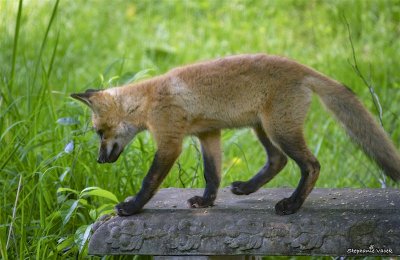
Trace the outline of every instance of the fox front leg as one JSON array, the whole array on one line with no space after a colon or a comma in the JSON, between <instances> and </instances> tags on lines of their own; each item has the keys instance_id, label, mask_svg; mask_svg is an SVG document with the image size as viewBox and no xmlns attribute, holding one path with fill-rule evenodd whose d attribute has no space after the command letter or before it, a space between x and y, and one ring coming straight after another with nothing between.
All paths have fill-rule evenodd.
<instances>
[{"instance_id":1,"label":"fox front leg","mask_svg":"<svg viewBox=\"0 0 400 260\"><path fill-rule=\"evenodd\" d=\"M193 208L200 208L212 206L216 198L220 182L221 162L221 153L220 134L220 130L205 133L198 135L201 143L201 147L203 159L204 169L204 176L206 181L206 185L203 196L194 196L188 200L189 206Z\"/></svg>"},{"instance_id":2,"label":"fox front leg","mask_svg":"<svg viewBox=\"0 0 400 260\"><path fill-rule=\"evenodd\" d=\"M159 148L155 155L151 166L148 173L142 182L142 186L140 190L136 196L131 199L121 203L116 206L116 211L118 215L123 216L127 216L135 214L139 212L143 207L153 196L162 182L163 180L170 170L180 153L180 145L178 145L174 149L171 145L168 150L161 149Z\"/></svg>"}]
</instances>

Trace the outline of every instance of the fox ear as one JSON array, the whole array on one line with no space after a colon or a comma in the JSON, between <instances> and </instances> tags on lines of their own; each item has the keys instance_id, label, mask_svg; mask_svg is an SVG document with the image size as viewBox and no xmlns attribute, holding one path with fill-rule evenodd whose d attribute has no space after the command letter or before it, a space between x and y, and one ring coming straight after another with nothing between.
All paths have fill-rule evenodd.
<instances>
[{"instance_id":1,"label":"fox ear","mask_svg":"<svg viewBox=\"0 0 400 260\"><path fill-rule=\"evenodd\" d=\"M88 89L83 93L73 93L70 95L71 97L80 101L84 103L90 107L92 107L92 101L89 99L97 92L101 90Z\"/></svg>"}]
</instances>

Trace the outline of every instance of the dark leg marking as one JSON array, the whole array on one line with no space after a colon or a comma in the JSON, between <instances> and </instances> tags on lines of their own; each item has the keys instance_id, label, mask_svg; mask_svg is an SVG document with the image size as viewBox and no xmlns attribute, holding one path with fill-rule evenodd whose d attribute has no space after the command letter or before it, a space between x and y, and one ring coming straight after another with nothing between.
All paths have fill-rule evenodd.
<instances>
[{"instance_id":1,"label":"dark leg marking","mask_svg":"<svg viewBox=\"0 0 400 260\"><path fill-rule=\"evenodd\" d=\"M142 187L138 193L133 199L123 202L119 203L116 207L116 211L118 215L123 216L127 216L135 214L139 212L143 207L152 197L155 193L163 180L168 173L174 163L177 156L165 157L159 155L159 152L157 152L154 157L152 164L147 174L142 183Z\"/></svg>"},{"instance_id":2,"label":"dark leg marking","mask_svg":"<svg viewBox=\"0 0 400 260\"><path fill-rule=\"evenodd\" d=\"M236 181L231 184L231 190L233 194L240 195L247 195L256 191L271 180L283 169L287 162L287 158L278 148L274 146L265 133L261 126L259 126L254 128L256 134L259 140L262 144L268 156L267 162L259 172L249 180L245 182L240 181Z\"/></svg>"},{"instance_id":3,"label":"dark leg marking","mask_svg":"<svg viewBox=\"0 0 400 260\"><path fill-rule=\"evenodd\" d=\"M212 206L216 197L218 189L220 183L220 179L216 172L216 167L213 158L209 156L203 152L204 170L204 175L206 182L206 186L202 197L200 196L194 196L188 200L190 207L195 208L200 208L205 207Z\"/></svg>"},{"instance_id":4,"label":"dark leg marking","mask_svg":"<svg viewBox=\"0 0 400 260\"><path fill-rule=\"evenodd\" d=\"M220 158L221 154L220 147L220 130L214 134L210 136L199 136L201 143L203 160L204 170L204 174L206 185L202 198L201 196L194 196L188 200L189 206L193 208L201 208L206 207L213 206L214 202L215 201L220 183Z\"/></svg>"},{"instance_id":5,"label":"dark leg marking","mask_svg":"<svg viewBox=\"0 0 400 260\"><path fill-rule=\"evenodd\" d=\"M276 140L284 152L297 163L301 171L301 178L297 187L291 196L280 201L276 204L275 209L276 213L280 215L285 215L292 214L298 211L313 188L318 178L320 170L320 165L318 161L308 149L304 140L302 133L298 133L297 136L292 136L278 137Z\"/></svg>"}]
</instances>

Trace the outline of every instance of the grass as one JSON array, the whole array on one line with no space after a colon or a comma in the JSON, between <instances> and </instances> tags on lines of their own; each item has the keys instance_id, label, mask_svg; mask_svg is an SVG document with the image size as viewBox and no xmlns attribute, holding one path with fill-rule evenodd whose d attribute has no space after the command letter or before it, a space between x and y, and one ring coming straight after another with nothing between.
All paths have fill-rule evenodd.
<instances>
[{"instance_id":1,"label":"grass","mask_svg":"<svg viewBox=\"0 0 400 260\"><path fill-rule=\"evenodd\" d=\"M238 53L264 52L288 56L312 67L350 86L370 110L378 116L368 88L352 67L352 52L344 15L348 22L360 71L374 88L382 106L382 123L398 148L400 143L399 113L400 109L399 40L400 2L379 0L363 1L196 1L76 1L13 1L1 0L0 5L0 177L1 194L0 227L0 250L2 259L49 258L87 258L86 243L90 226L97 217L110 211L115 202L137 192L155 151L155 147L149 133L141 133L115 165L100 165L96 163L97 139L90 127L88 109L69 98L69 94L89 88L110 87L129 81L138 73L148 76L158 75L176 66L202 60ZM314 98L305 128L305 133L310 147L320 160L323 170L316 187L382 187L380 170L351 143L340 127ZM223 187L235 180L250 178L265 162L262 148L248 129L224 131ZM202 168L197 140L187 137L184 152L162 187L204 187ZM292 163L266 187L294 187L300 178L297 167ZM388 180L386 186L399 187Z\"/></svg>"}]
</instances>

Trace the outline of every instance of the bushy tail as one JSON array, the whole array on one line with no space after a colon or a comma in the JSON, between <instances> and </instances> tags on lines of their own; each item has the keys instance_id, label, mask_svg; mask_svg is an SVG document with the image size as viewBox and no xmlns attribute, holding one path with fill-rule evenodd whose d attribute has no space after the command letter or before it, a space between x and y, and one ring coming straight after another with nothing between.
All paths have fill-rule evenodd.
<instances>
[{"instance_id":1,"label":"bushy tail","mask_svg":"<svg viewBox=\"0 0 400 260\"><path fill-rule=\"evenodd\" d=\"M341 84L322 75L318 74L307 79L307 84L315 93L319 95L322 101L326 106L344 126L351 138L361 146L365 153L375 160L378 165L382 168L386 175L396 181L400 181L400 155L382 127L378 124L368 110L362 104L350 89Z\"/></svg>"}]
</instances>

